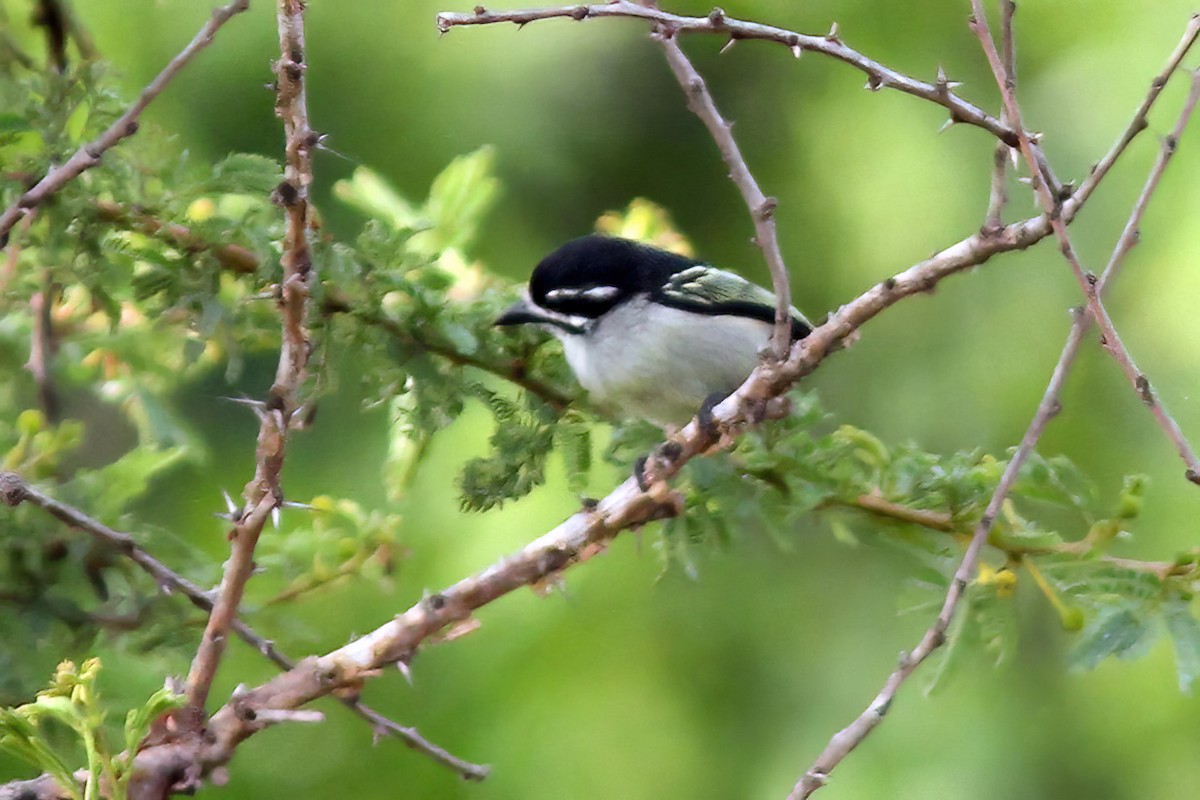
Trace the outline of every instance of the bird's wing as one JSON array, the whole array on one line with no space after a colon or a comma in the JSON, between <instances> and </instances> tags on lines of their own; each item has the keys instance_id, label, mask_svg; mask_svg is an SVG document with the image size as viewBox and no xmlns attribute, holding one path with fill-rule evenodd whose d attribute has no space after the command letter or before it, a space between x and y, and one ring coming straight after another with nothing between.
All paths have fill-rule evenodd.
<instances>
[{"instance_id":1,"label":"bird's wing","mask_svg":"<svg viewBox=\"0 0 1200 800\"><path fill-rule=\"evenodd\" d=\"M697 313L717 315L728 314L753 318L769 323L774 320L775 297L774 293L731 272L707 266L699 265L674 273L661 288L661 301L668 305ZM795 307L791 307L794 338L801 338L811 331L812 325Z\"/></svg>"}]
</instances>

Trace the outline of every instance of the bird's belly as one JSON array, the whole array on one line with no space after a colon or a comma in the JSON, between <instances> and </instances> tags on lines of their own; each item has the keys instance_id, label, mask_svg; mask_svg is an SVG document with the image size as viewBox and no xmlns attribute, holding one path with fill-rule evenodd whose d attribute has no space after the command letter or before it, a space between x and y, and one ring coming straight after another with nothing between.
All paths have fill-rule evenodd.
<instances>
[{"instance_id":1,"label":"bird's belly","mask_svg":"<svg viewBox=\"0 0 1200 800\"><path fill-rule=\"evenodd\" d=\"M645 309L632 309L626 318L605 319L591 337L564 336L564 352L581 385L600 403L610 405L625 414L641 417L660 425L684 423L693 416L705 399L716 392L729 393L738 387L758 363L758 352L768 341L771 329L765 322L727 315L709 316L658 306L653 320L646 319ZM623 331L622 335L604 335L613 331Z\"/></svg>"}]
</instances>

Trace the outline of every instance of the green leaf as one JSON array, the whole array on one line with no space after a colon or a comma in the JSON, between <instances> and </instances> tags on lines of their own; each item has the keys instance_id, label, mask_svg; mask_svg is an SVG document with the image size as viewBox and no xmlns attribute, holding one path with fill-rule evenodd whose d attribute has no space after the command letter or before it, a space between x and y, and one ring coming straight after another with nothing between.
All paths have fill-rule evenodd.
<instances>
[{"instance_id":1,"label":"green leaf","mask_svg":"<svg viewBox=\"0 0 1200 800\"><path fill-rule=\"evenodd\" d=\"M412 205L395 191L378 173L366 167L357 167L350 178L337 181L333 188L334 196L368 216L386 223L395 230L411 230L422 226L422 220Z\"/></svg>"},{"instance_id":2,"label":"green leaf","mask_svg":"<svg viewBox=\"0 0 1200 800\"><path fill-rule=\"evenodd\" d=\"M1132 608L1122 605L1112 605L1105 608L1088 622L1082 633L1082 638L1069 657L1072 668L1086 670L1094 669L1101 661L1110 656L1129 658L1140 654L1149 640L1151 632L1147 620Z\"/></svg>"},{"instance_id":3,"label":"green leaf","mask_svg":"<svg viewBox=\"0 0 1200 800\"><path fill-rule=\"evenodd\" d=\"M21 115L13 113L0 113L0 135L6 134L17 133L32 130L32 125Z\"/></svg>"},{"instance_id":4,"label":"green leaf","mask_svg":"<svg viewBox=\"0 0 1200 800\"><path fill-rule=\"evenodd\" d=\"M433 228L414 237L413 246L435 254L451 249L461 249L474 238L480 220L498 196L499 182L492 173L495 157L493 148L485 146L469 154L455 158L433 181L428 198L422 210L424 216L432 222Z\"/></svg>"},{"instance_id":5,"label":"green leaf","mask_svg":"<svg viewBox=\"0 0 1200 800\"><path fill-rule=\"evenodd\" d=\"M1195 678L1200 674L1200 622L1191 614L1190 603L1176 596L1162 606L1167 629L1172 638L1175 650L1176 667L1180 691L1190 695Z\"/></svg>"}]
</instances>

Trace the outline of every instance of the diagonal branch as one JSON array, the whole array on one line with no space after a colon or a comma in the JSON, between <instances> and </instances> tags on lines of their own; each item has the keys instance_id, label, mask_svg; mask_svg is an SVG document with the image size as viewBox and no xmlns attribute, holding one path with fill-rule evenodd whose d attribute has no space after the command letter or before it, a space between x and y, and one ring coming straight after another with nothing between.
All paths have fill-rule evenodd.
<instances>
[{"instance_id":1,"label":"diagonal branch","mask_svg":"<svg viewBox=\"0 0 1200 800\"><path fill-rule=\"evenodd\" d=\"M1187 468L1185 474L1189 481L1200 484L1200 460L1177 423L1155 394L1148 378L1137 366L1128 350L1123 344L1099 296L1096 277L1082 266L1060 214L1055 198L1042 181L1035 181L1035 190L1040 203L1047 214L1063 255L1087 299L1087 306L1100 331L1103 348L1113 357L1164 433L1173 444ZM974 14L970 27L978 37L999 85L1008 116L1018 131L1021 151L1032 173L1038 172L1036 154L1022 126L1020 109L1011 86L1004 79L1003 68L984 15L981 0L972 0ZM1197 23L1195 16L1189 30Z\"/></svg>"},{"instance_id":2,"label":"diagonal branch","mask_svg":"<svg viewBox=\"0 0 1200 800\"><path fill-rule=\"evenodd\" d=\"M662 46L671 69L687 97L689 107L705 124L729 170L729 176L740 192L749 210L756 233L755 242L762 251L771 275L776 301L772 347L777 358L785 357L791 342L791 295L788 272L778 241L774 216L777 201L764 195L750 171L732 134L732 124L722 117L703 79L679 46L673 31L659 28L655 37Z\"/></svg>"},{"instance_id":3,"label":"diagonal branch","mask_svg":"<svg viewBox=\"0 0 1200 800\"><path fill-rule=\"evenodd\" d=\"M1093 167L1072 196L1076 199L1086 199L1137 135L1148 127L1148 113L1172 75L1200 36L1200 12L1192 15L1181 39L1170 55L1162 71L1152 79L1149 91L1129 124L1107 153Z\"/></svg>"},{"instance_id":4,"label":"diagonal branch","mask_svg":"<svg viewBox=\"0 0 1200 800\"><path fill-rule=\"evenodd\" d=\"M247 582L253 572L255 547L267 520L284 500L280 482L287 439L298 404L297 393L306 376L311 346L305 326L311 290L316 278L307 239L309 220L309 187L312 182L311 150L320 139L308 125L304 78L306 68L303 23L303 0L279 0L277 16L281 56L275 65L277 92L276 113L283 120L286 138L285 180L274 190L273 198L284 210L287 222L281 259L283 278L278 301L282 323L282 341L276 376L263 408L259 409L260 427L257 441L255 477L244 487L245 504L230 533L231 555L225 566L218 596L187 678L187 700L192 710L202 710L225 646L227 630L236 616Z\"/></svg>"},{"instance_id":5,"label":"diagonal branch","mask_svg":"<svg viewBox=\"0 0 1200 800\"><path fill-rule=\"evenodd\" d=\"M470 619L474 611L523 586L539 585L602 551L622 531L675 512L674 499L661 481L644 493L631 477L596 505L578 513L516 553L442 591L428 596L368 635L323 656L305 659L287 672L254 689L239 693L209 719L206 736L179 736L173 741L145 748L137 754L135 782L169 781L169 776L198 768L204 774L230 761L239 743L267 726L257 718L257 710L287 710L341 690L356 691L363 682L391 664L411 662L421 645L447 627ZM833 313L805 339L794 345L788 362L760 365L740 388L712 411L715 424L731 436L756 416L764 399L779 395L815 369L851 335L878 314L903 299L928 292L943 279L981 264L1000 253L1028 248L1052 233L1046 214L1012 224L989 236L979 232L874 286ZM656 478L672 478L686 462L708 451L712 443L711 427L692 421L653 457ZM1070 221L1086 198L1064 204L1063 218Z\"/></svg>"},{"instance_id":6,"label":"diagonal branch","mask_svg":"<svg viewBox=\"0 0 1200 800\"><path fill-rule=\"evenodd\" d=\"M952 122L969 124L984 129L1010 146L1017 146L1015 129L954 94L948 82L940 80L932 84L915 79L891 69L844 44L838 36L836 25L826 35L807 35L778 27L731 18L717 7L706 17L681 16L625 0L615 0L606 4L579 5L507 11L490 11L478 5L472 13L441 12L436 17L438 29L444 33L457 26L491 24L508 22L522 26L531 22L554 18L568 18L581 21L591 18L620 17L641 19L676 33L708 33L728 36L732 40L763 40L785 45L798 57L805 51L822 53L858 69L867 75L867 88L873 91L889 88L927 100L948 109Z\"/></svg>"},{"instance_id":7,"label":"diagonal branch","mask_svg":"<svg viewBox=\"0 0 1200 800\"><path fill-rule=\"evenodd\" d=\"M248 8L249 0L234 0L227 5L214 10L211 17L196 36L143 90L136 101L103 133L95 140L83 146L61 165L52 169L9 208L0 214L0 248L6 243L8 231L32 209L43 203L69 182L100 162L102 154L138 129L138 118L147 105L159 95L178 72L182 70L198 52L210 44L218 29L232 17Z\"/></svg>"},{"instance_id":8,"label":"diagonal branch","mask_svg":"<svg viewBox=\"0 0 1200 800\"><path fill-rule=\"evenodd\" d=\"M113 529L73 507L61 502L30 485L16 473L0 471L0 501L10 507L28 501L71 527L84 531L130 560L150 576L163 594L179 593L198 609L210 613L213 608L213 600L210 594L160 561L140 546L130 534ZM370 723L376 732L385 732L400 739L410 748L457 772L465 780L483 780L490 768L460 759L439 746L425 739L415 728L402 725L386 717L354 698L341 696L340 701L355 713ZM294 668L295 662L277 648L273 641L263 638L241 619L235 617L229 628L251 647L285 671Z\"/></svg>"},{"instance_id":9,"label":"diagonal branch","mask_svg":"<svg viewBox=\"0 0 1200 800\"><path fill-rule=\"evenodd\" d=\"M862 713L848 726L835 735L788 796L790 800L807 798L824 785L833 769L879 725L901 686L918 666L945 641L946 632L973 573L981 549L1022 465L1028 460L1047 425L1059 413L1061 391L1092 320L1089 309L1074 309L1070 332L1031 423L1003 473L957 570L939 615L914 649L903 656L881 690ZM1096 290L1102 292L1136 237L1130 233L1136 230L1150 198L1200 97L1200 77L1194 74L1192 91L1147 180ZM996 78L1003 85L1011 87L1013 73L1007 69ZM1134 119L1143 119L1158 92L1153 90L1154 97L1140 108ZM1011 28L1005 30L1005 43L1010 43Z\"/></svg>"}]
</instances>

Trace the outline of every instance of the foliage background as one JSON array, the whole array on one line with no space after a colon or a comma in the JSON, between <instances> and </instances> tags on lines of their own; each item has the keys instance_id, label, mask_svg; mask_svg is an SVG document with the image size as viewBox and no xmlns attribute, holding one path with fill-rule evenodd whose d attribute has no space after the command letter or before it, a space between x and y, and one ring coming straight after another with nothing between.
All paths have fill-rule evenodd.
<instances>
[{"instance_id":1,"label":"foliage background","mask_svg":"<svg viewBox=\"0 0 1200 800\"><path fill-rule=\"evenodd\" d=\"M522 593L484 611L482 631L419 656L411 689L399 674L371 683L365 699L465 757L496 765L485 784L467 784L389 741L372 748L367 727L330 705L326 724L273 730L245 744L222 796L579 797L779 797L835 730L856 714L928 622L927 614L896 616L907 569L888 551L838 543L821 520L808 520L787 546L751 536L700 554L698 581L661 570L653 535L621 537L607 556L568 574L566 595ZM342 154L376 169L415 200L452 156L494 144L504 193L471 254L518 282L543 253L639 195L665 205L704 256L766 282L744 209L710 142L638 23L605 20L457 30L439 39L433 24L437 3L337 3L314 0L307 14L311 122ZM781 198L778 222L798 306L814 317L981 224L993 142L979 130L954 128L937 136L942 110L896 92L865 93L857 71L811 54L797 62L782 48L743 42L718 59L719 39L686 39L766 191ZM885 724L835 776L830 797L1191 797L1200 777L1198 701L1178 694L1167 641L1141 661L1106 660L1093 673L1067 674L1070 639L1034 587L1020 585L1021 643L1016 659L995 670L982 658L929 698L909 686ZM943 284L936 294L902 303L866 327L861 341L823 366L809 381L839 420L934 451L1009 448L1023 432L1062 344L1078 290L1052 244L1044 244ZM1045 131L1047 152L1061 175L1078 176L1118 135L1194 9L1185 3L1031 2L1018 11L1020 90L1029 126ZM495 561L576 509L576 499L559 479L497 513L463 515L451 477L485 448L488 420L476 410L438 440L405 506L404 557L389 592L364 583L313 596L297 607L251 617L262 632L292 642L291 651L323 651L375 626L421 595ZM1109 307L1129 346L1186 432L1200 433L1200 406L1191 397L1200 362L1194 209L1200 206L1200 136L1192 129L1164 181ZM1067 454L1114 496L1124 473L1147 472L1152 485L1135 539L1113 552L1162 560L1195 544L1200 497L1107 356L1088 346L1040 451ZM276 47L271 5L257 2L147 111L147 120L174 132L202 163L241 150L277 157L283 140L266 84ZM997 108L989 72L965 23L967 3L746 2L728 13L816 33L835 20L848 43L898 70L932 78L939 61L975 102ZM252 471L254 418L216 398L266 386L274 355L263 353L234 388L215 369L171 398L211 448L208 466L181 466L159 481L135 517L170 529L219 563L225 556L219 490L239 488ZM316 428L293 439L284 480L290 497L350 496L370 507L384 500L377 469L386 447L385 414L364 410L350 382L322 406ZM169 0L91 0L77 10L132 95L194 34L208 8ZM1089 267L1101 267L1155 152L1151 135L1139 141L1073 228ZM141 699L185 661L103 651L109 696ZM331 232L351 237L360 220L328 194L354 164L327 154L317 160L317 200ZM266 663L237 644L220 673L214 697L270 676ZM1152 134L1164 135L1183 94L1174 83L1151 119ZM591 493L603 493L619 477L601 466L592 474ZM27 3L3 0L23 39ZM1009 215L1033 213L1030 199L1015 191ZM705 14L709 7L681 1L671 9ZM60 652L29 654L52 667Z\"/></svg>"}]
</instances>

